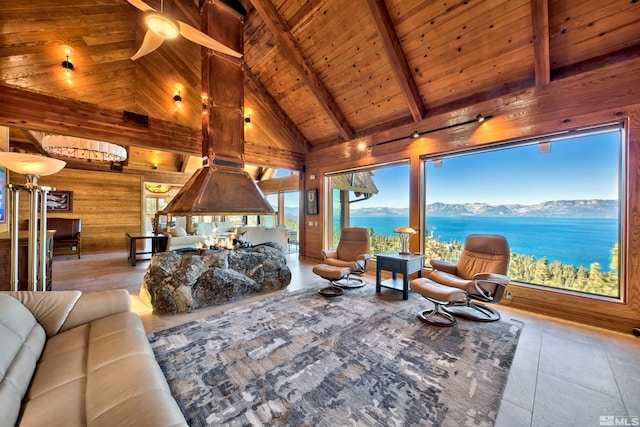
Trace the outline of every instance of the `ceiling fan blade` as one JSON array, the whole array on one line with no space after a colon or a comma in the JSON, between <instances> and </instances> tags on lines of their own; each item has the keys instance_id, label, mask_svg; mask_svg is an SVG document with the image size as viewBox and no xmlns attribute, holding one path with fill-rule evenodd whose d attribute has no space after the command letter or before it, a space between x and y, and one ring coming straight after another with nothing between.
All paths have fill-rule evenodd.
<instances>
[{"instance_id":1,"label":"ceiling fan blade","mask_svg":"<svg viewBox=\"0 0 640 427\"><path fill-rule=\"evenodd\" d=\"M135 60L157 49L163 43L164 39L156 34L151 30L147 30L141 46L134 56L131 57L131 60Z\"/></svg>"},{"instance_id":2,"label":"ceiling fan blade","mask_svg":"<svg viewBox=\"0 0 640 427\"><path fill-rule=\"evenodd\" d=\"M150 11L154 11L155 13L155 9L154 9L142 1L138 0L127 0L129 3L138 9L144 12Z\"/></svg>"},{"instance_id":3,"label":"ceiling fan blade","mask_svg":"<svg viewBox=\"0 0 640 427\"><path fill-rule=\"evenodd\" d=\"M181 21L177 21L179 25L181 34L189 40L200 45L219 52L238 58L242 57L242 54L228 47L189 25Z\"/></svg>"}]
</instances>

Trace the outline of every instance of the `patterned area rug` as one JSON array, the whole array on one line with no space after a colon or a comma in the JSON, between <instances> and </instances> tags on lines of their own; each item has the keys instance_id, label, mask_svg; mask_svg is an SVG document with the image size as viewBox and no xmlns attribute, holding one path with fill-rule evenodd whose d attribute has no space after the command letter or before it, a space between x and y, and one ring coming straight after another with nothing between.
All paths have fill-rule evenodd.
<instances>
[{"instance_id":1,"label":"patterned area rug","mask_svg":"<svg viewBox=\"0 0 640 427\"><path fill-rule=\"evenodd\" d=\"M520 333L521 324L505 321L486 323L459 320L456 326L449 328L431 327L416 319L416 313L427 308L429 302L414 294L406 301L374 292L373 285L355 290L349 290L341 297L325 298L310 290L272 296L263 300L227 310L223 313L158 332L151 336L151 344L175 397L190 426L244 426L248 425L327 426L490 426L494 422Z\"/></svg>"}]
</instances>

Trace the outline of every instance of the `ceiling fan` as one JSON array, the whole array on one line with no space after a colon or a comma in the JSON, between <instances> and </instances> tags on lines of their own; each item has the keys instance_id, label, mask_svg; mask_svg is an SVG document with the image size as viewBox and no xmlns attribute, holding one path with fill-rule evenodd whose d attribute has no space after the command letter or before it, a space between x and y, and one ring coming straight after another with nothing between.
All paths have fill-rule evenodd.
<instances>
[{"instance_id":1,"label":"ceiling fan","mask_svg":"<svg viewBox=\"0 0 640 427\"><path fill-rule=\"evenodd\" d=\"M164 14L163 1L161 3L161 9L160 13L142 1L140 0L126 0L132 5L145 13L145 19L148 29L144 37L142 44L136 54L130 59L135 60L159 48L165 39L172 39L180 35L195 43L205 47L237 58L241 58L242 54L232 49L217 41L193 27L181 21L175 20Z\"/></svg>"}]
</instances>

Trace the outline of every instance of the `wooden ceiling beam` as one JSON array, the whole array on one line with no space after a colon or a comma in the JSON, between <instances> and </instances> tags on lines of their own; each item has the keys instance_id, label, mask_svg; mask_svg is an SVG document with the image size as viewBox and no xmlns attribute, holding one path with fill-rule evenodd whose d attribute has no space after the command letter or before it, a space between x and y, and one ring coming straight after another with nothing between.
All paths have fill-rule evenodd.
<instances>
[{"instance_id":1,"label":"wooden ceiling beam","mask_svg":"<svg viewBox=\"0 0 640 427\"><path fill-rule=\"evenodd\" d=\"M398 83L406 100L414 121L418 121L424 118L425 111L425 107L405 54L398 38L395 28L388 10L383 0L366 0L373 18L379 35L382 40L383 47L389 63L396 77Z\"/></svg>"},{"instance_id":2,"label":"wooden ceiling beam","mask_svg":"<svg viewBox=\"0 0 640 427\"><path fill-rule=\"evenodd\" d=\"M189 155L183 155L185 154L181 155L180 154L179 163L179 172L183 173L186 172L190 157Z\"/></svg>"},{"instance_id":3,"label":"wooden ceiling beam","mask_svg":"<svg viewBox=\"0 0 640 427\"><path fill-rule=\"evenodd\" d=\"M279 168L297 171L302 171L305 163L305 155L301 153L293 152L272 147L266 147L253 143L249 140L245 140L245 163L270 167L275 168Z\"/></svg>"},{"instance_id":4,"label":"wooden ceiling beam","mask_svg":"<svg viewBox=\"0 0 640 427\"><path fill-rule=\"evenodd\" d=\"M257 79L248 69L245 69L245 90L252 93L257 101L260 102L263 111L271 115L271 118L282 127L296 145L296 148L302 149L304 153L309 152L310 144L308 141L289 117L281 108Z\"/></svg>"},{"instance_id":5,"label":"wooden ceiling beam","mask_svg":"<svg viewBox=\"0 0 640 427\"><path fill-rule=\"evenodd\" d=\"M549 84L551 80L550 71L550 51L549 28L549 0L531 0L532 20L534 41L533 39L534 56L535 80L537 86L544 86Z\"/></svg>"},{"instance_id":6,"label":"wooden ceiling beam","mask_svg":"<svg viewBox=\"0 0 640 427\"><path fill-rule=\"evenodd\" d=\"M310 15L317 8L320 1L316 0L308 0L303 3L299 5L299 10L292 16L288 19L287 23L290 28L294 28L298 25Z\"/></svg>"},{"instance_id":7,"label":"wooden ceiling beam","mask_svg":"<svg viewBox=\"0 0 640 427\"><path fill-rule=\"evenodd\" d=\"M38 153L45 156L49 156L42 146L42 140L43 134L40 132L23 129L20 130L32 144Z\"/></svg>"},{"instance_id":8,"label":"wooden ceiling beam","mask_svg":"<svg viewBox=\"0 0 640 427\"><path fill-rule=\"evenodd\" d=\"M338 106L326 87L312 68L309 62L298 47L286 24L270 0L251 0L254 7L265 23L292 64L300 74L305 83L318 100L319 103L334 124L338 130L341 137L346 141L353 139L356 134L347 121L345 116Z\"/></svg>"},{"instance_id":9,"label":"wooden ceiling beam","mask_svg":"<svg viewBox=\"0 0 640 427\"><path fill-rule=\"evenodd\" d=\"M102 140L118 144L199 156L201 155L201 141L202 137L200 129L191 128L169 121L152 118L148 118L148 126L128 122L123 119L123 110L113 110L86 102L33 92L12 86L0 85L0 104L4 107L0 108L0 125L72 136Z\"/></svg>"},{"instance_id":10,"label":"wooden ceiling beam","mask_svg":"<svg viewBox=\"0 0 640 427\"><path fill-rule=\"evenodd\" d=\"M174 3L175 7L183 13L186 18L186 23L192 26L197 29L200 29L201 23L201 14L199 10L193 2L187 1L187 4L184 4L183 1L177 0Z\"/></svg>"},{"instance_id":11,"label":"wooden ceiling beam","mask_svg":"<svg viewBox=\"0 0 640 427\"><path fill-rule=\"evenodd\" d=\"M136 168L124 167L122 171L113 172L110 163L102 162L89 162L85 160L69 158L63 158L66 163L65 168L70 169L94 171L109 172L143 176L143 181L158 182L175 185L184 185L191 176L176 172L149 170Z\"/></svg>"},{"instance_id":12,"label":"wooden ceiling beam","mask_svg":"<svg viewBox=\"0 0 640 427\"><path fill-rule=\"evenodd\" d=\"M640 57L640 43L622 48L622 49L592 58L567 66L554 69L552 73L552 80L554 81L572 76L578 74L600 70L603 70L616 64L622 63L632 58Z\"/></svg>"}]
</instances>

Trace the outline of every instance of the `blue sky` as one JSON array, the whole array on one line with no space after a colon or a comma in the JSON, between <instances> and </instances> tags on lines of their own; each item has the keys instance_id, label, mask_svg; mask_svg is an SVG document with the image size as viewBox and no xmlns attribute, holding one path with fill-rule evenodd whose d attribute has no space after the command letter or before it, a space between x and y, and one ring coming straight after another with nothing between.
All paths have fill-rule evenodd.
<instances>
[{"instance_id":1,"label":"blue sky","mask_svg":"<svg viewBox=\"0 0 640 427\"><path fill-rule=\"evenodd\" d=\"M618 132L600 134L552 142L550 153L539 153L537 144L449 158L445 159L441 167L435 168L432 162L427 162L427 202L460 203L482 202L491 204L514 203L529 205L551 200L598 199L618 199ZM409 165L378 169L373 178L380 193L366 201L355 203L351 208L374 207L408 207L409 193Z\"/></svg>"}]
</instances>

